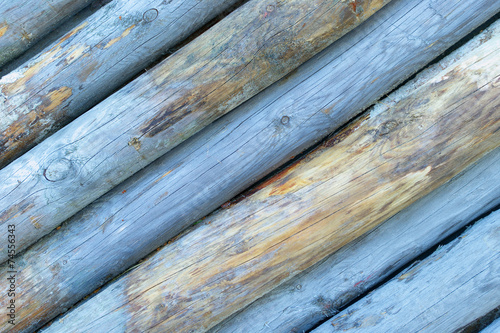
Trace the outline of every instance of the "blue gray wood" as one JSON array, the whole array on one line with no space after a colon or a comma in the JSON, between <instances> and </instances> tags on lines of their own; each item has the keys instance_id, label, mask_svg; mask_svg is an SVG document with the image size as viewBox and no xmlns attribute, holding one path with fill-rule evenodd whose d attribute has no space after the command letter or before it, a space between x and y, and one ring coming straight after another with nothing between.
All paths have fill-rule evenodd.
<instances>
[{"instance_id":1,"label":"blue gray wood","mask_svg":"<svg viewBox=\"0 0 500 333\"><path fill-rule=\"evenodd\" d=\"M213 329L212 333L279 332L300 332L309 330L338 312L340 307L351 302L357 297L372 288L426 250L466 225L476 218L500 204L500 149L497 149L451 181L394 216L369 233L344 247L324 261L279 287Z\"/></svg>"},{"instance_id":2,"label":"blue gray wood","mask_svg":"<svg viewBox=\"0 0 500 333\"><path fill-rule=\"evenodd\" d=\"M276 81L361 23L391 0L357 0L354 9L351 3L338 0L297 0L277 1L275 6L263 0L251 0L234 11L210 29L168 58L121 89L0 171L0 229L15 223L18 237L17 248L23 250L81 209L206 126ZM72 93L63 86L49 93L51 97L42 104L42 110L51 108ZM8 78L13 81L9 89L20 89L27 76L19 81L10 73ZM86 45L81 45L71 53L79 54L85 51ZM0 260L7 258L2 250ZM103 47L113 42L108 40Z\"/></svg>"},{"instance_id":3,"label":"blue gray wood","mask_svg":"<svg viewBox=\"0 0 500 333\"><path fill-rule=\"evenodd\" d=\"M93 298L77 307L51 326L48 331L85 331L104 328L108 331L189 332L206 330L271 290L376 226L455 176L486 153L500 146L500 111L497 107L500 100L500 62L497 56L500 46L500 25L496 25L420 75L311 152L255 188L242 201L208 216L204 222L166 246L137 267L113 282ZM126 233L127 225L123 224L117 231ZM91 318L92 313L99 313L99 319Z\"/></svg>"},{"instance_id":4,"label":"blue gray wood","mask_svg":"<svg viewBox=\"0 0 500 333\"><path fill-rule=\"evenodd\" d=\"M25 290L25 295L41 298L36 307L44 307L46 312L38 314L42 322L65 310L78 300L135 263L142 257L162 244L198 219L204 216L294 155L343 123L384 93L488 18L494 12L480 11L472 18L468 17L469 10L496 4L486 0L455 3L455 6L441 6L436 13L427 9L432 2L415 0L411 3L413 10L405 11L406 3L399 1L388 6L367 22L291 75L214 124L99 200L71 219L59 230L37 244L18 259L23 269L22 277L26 285L36 280L39 287ZM421 30L419 36L431 46L421 52L421 42L401 37L421 26L428 27ZM361 96L351 85L367 88ZM332 108L332 117L320 111L324 108ZM397 29L389 29L398 22L406 22ZM403 58L399 52L402 47L408 52ZM360 71L356 65L365 66L369 71ZM374 53L374 57L363 57L368 52ZM339 95L332 101L333 94ZM441 16L450 18L443 21ZM463 15L450 15L459 12Z\"/></svg>"},{"instance_id":5,"label":"blue gray wood","mask_svg":"<svg viewBox=\"0 0 500 333\"><path fill-rule=\"evenodd\" d=\"M60 24L90 4L93 0L50 0L46 1L32 0L0 0L0 67L12 60L24 52L34 43L39 40Z\"/></svg>"},{"instance_id":6,"label":"blue gray wood","mask_svg":"<svg viewBox=\"0 0 500 333\"><path fill-rule=\"evenodd\" d=\"M110 3L82 21L70 31L48 46L33 58L23 64L0 80L0 97L3 103L0 108L4 115L0 121L0 169L70 121L89 109L129 81L141 71L199 28L222 12L235 4L239 0L174 0L170 1L156 0L143 0L137 1L117 0Z\"/></svg>"},{"instance_id":7,"label":"blue gray wood","mask_svg":"<svg viewBox=\"0 0 500 333\"><path fill-rule=\"evenodd\" d=\"M480 221L455 240L439 249L429 257L414 265L396 277L335 316L311 332L322 333L354 330L358 333L401 332L454 332L495 309L500 303L500 211L496 211Z\"/></svg>"},{"instance_id":8,"label":"blue gray wood","mask_svg":"<svg viewBox=\"0 0 500 333\"><path fill-rule=\"evenodd\" d=\"M496 333L500 332L500 319L497 319L489 325L480 332L481 333Z\"/></svg>"}]
</instances>

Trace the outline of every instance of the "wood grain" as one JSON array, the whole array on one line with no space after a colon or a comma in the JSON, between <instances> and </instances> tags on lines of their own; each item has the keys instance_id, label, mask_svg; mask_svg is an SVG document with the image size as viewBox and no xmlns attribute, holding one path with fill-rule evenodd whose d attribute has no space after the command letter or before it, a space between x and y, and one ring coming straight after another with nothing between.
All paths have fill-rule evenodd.
<instances>
[{"instance_id":1,"label":"wood grain","mask_svg":"<svg viewBox=\"0 0 500 333\"><path fill-rule=\"evenodd\" d=\"M495 333L500 331L500 319L497 319L481 331L481 333Z\"/></svg>"},{"instance_id":2,"label":"wood grain","mask_svg":"<svg viewBox=\"0 0 500 333\"><path fill-rule=\"evenodd\" d=\"M500 144L499 94L500 66L497 55L500 47L500 28L498 24L488 37L477 43L468 44L403 88L302 159L259 186L254 194L231 207L210 216L194 230L166 246L142 264L111 284L107 288L54 323L45 332L88 331L97 328L112 332L135 331L163 332L168 331L183 332L202 331L210 328L280 284L324 258L446 182ZM453 63L442 69L448 62Z\"/></svg>"},{"instance_id":3,"label":"wood grain","mask_svg":"<svg viewBox=\"0 0 500 333\"><path fill-rule=\"evenodd\" d=\"M174 46L226 9L234 5L237 1L210 0L201 2L197 0L185 0L165 1L161 0L143 1L116 0L96 12L29 61L0 80L0 95L3 99L2 111L8 116L0 122L0 169L64 125L92 107L127 82Z\"/></svg>"},{"instance_id":4,"label":"wood grain","mask_svg":"<svg viewBox=\"0 0 500 333\"><path fill-rule=\"evenodd\" d=\"M263 0L252 0L239 8L213 27L150 71L141 76L1 170L0 179L5 180L0 187L0 227L5 227L7 223L16 224L19 251L24 249L81 209L115 186L215 120L271 84L358 25L388 2L388 0L358 0L355 12L349 2L325 0L306 1L300 0L278 1L274 6ZM73 93L69 87L63 86L53 92L42 108L51 108ZM19 89L23 81L14 81L7 89ZM74 52L83 52L83 47ZM6 259L3 251L1 259Z\"/></svg>"},{"instance_id":5,"label":"wood grain","mask_svg":"<svg viewBox=\"0 0 500 333\"><path fill-rule=\"evenodd\" d=\"M360 333L393 331L404 332L455 332L469 323L495 309L500 302L500 211L497 211L480 221L455 240L439 249L429 257L416 264L362 299L341 312L312 332L319 333L346 331L353 329Z\"/></svg>"},{"instance_id":6,"label":"wood grain","mask_svg":"<svg viewBox=\"0 0 500 333\"><path fill-rule=\"evenodd\" d=\"M38 306L38 312L24 307L19 310L20 324L32 328L50 319L128 268L187 227L239 193L305 147L310 145L370 104L385 91L439 54L490 16L495 9L485 0L444 4L429 11L432 0L397 2L389 4L361 26L298 69L291 75L222 118L95 202L73 217L58 230L37 243L18 258L21 272L23 298ZM400 38L414 31L418 27L423 27L415 39ZM285 125L280 121L285 115L290 119ZM395 29L390 29L399 22L406 22ZM401 47L406 50L405 57L401 56ZM474 11L484 7L492 11ZM471 10L479 14L473 17L469 14ZM423 50L421 40L429 46ZM357 65L367 70L359 71ZM364 89L361 97L358 89Z\"/></svg>"},{"instance_id":7,"label":"wood grain","mask_svg":"<svg viewBox=\"0 0 500 333\"><path fill-rule=\"evenodd\" d=\"M419 256L425 251L500 204L500 149L497 149L465 172L400 212L370 232L345 246L322 262L290 280L222 323L213 329L211 333L280 332L306 332L338 313L340 309L379 284Z\"/></svg>"},{"instance_id":8,"label":"wood grain","mask_svg":"<svg viewBox=\"0 0 500 333\"><path fill-rule=\"evenodd\" d=\"M2 0L0 3L0 67L12 60L27 50L30 46L43 37L56 27L91 3L93 0L55 0L45 1L29 0L25 1L15 0Z\"/></svg>"}]
</instances>

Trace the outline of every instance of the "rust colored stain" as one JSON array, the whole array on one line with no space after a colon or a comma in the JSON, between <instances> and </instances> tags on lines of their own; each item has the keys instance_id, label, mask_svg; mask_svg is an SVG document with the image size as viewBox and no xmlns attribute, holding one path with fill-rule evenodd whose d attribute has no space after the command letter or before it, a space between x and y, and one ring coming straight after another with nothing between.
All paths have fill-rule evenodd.
<instances>
[{"instance_id":1,"label":"rust colored stain","mask_svg":"<svg viewBox=\"0 0 500 333\"><path fill-rule=\"evenodd\" d=\"M120 40L128 35L129 35L130 31L137 25L134 24L128 28L119 36L110 40L104 47L104 49L108 48Z\"/></svg>"},{"instance_id":2,"label":"rust colored stain","mask_svg":"<svg viewBox=\"0 0 500 333\"><path fill-rule=\"evenodd\" d=\"M4 23L0 24L0 37L2 37L4 35L8 28L9 27L7 23Z\"/></svg>"}]
</instances>

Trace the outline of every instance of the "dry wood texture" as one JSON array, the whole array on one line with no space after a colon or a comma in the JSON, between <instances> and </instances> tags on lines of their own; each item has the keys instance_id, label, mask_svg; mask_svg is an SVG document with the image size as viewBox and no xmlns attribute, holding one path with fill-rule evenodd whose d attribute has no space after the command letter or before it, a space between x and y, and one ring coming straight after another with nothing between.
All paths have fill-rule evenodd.
<instances>
[{"instance_id":1,"label":"dry wood texture","mask_svg":"<svg viewBox=\"0 0 500 333\"><path fill-rule=\"evenodd\" d=\"M350 243L329 257L324 261L290 280L214 328L211 333L222 333L271 332L275 333L306 332L338 313L340 309L379 284L385 281L388 277L413 261L425 251L470 223L475 219L500 205L500 149L498 148L465 172L397 214L370 232Z\"/></svg>"},{"instance_id":2,"label":"dry wood texture","mask_svg":"<svg viewBox=\"0 0 500 333\"><path fill-rule=\"evenodd\" d=\"M387 283L335 316L316 329L311 333L322 333L354 330L359 333L400 332L459 332L461 328L494 310L500 303L500 210L477 222L474 226L452 242L441 248L427 258L409 268Z\"/></svg>"},{"instance_id":3,"label":"dry wood texture","mask_svg":"<svg viewBox=\"0 0 500 333\"><path fill-rule=\"evenodd\" d=\"M93 0L50 0L46 1L32 0L23 1L17 0L0 0L0 67L18 56L30 47L34 43L71 16L91 3Z\"/></svg>"},{"instance_id":4,"label":"dry wood texture","mask_svg":"<svg viewBox=\"0 0 500 333\"><path fill-rule=\"evenodd\" d=\"M17 277L24 282L20 289L23 299L38 305L37 311L22 307L18 314L26 330L38 327L137 262L141 258L163 244L195 221L205 216L300 151L336 128L423 64L427 63L499 9L500 4L486 0L470 0L437 6L432 0L412 0L407 2L397 1L389 4L361 26L287 77L188 140L71 218L56 232L38 242L17 259L21 271ZM418 38L402 38L420 27ZM426 48L422 48L421 39L425 41ZM281 122L285 115L289 122ZM478 14L471 17L470 10ZM390 29L397 24L399 29ZM405 49L405 56L399 51Z\"/></svg>"},{"instance_id":5,"label":"dry wood texture","mask_svg":"<svg viewBox=\"0 0 500 333\"><path fill-rule=\"evenodd\" d=\"M319 261L450 179L466 167L500 144L500 112L497 106L500 101L500 64L497 56L500 46L500 32L497 26L479 46L474 43L469 44L399 91L329 140L322 146L254 190L258 191L232 207L208 217L202 225L170 244L138 267L108 286L105 290L72 311L48 328L46 332L89 331L99 329L111 332L136 331L161 332L169 331L182 332L201 331L211 327L272 289L284 281Z\"/></svg>"},{"instance_id":6,"label":"dry wood texture","mask_svg":"<svg viewBox=\"0 0 500 333\"><path fill-rule=\"evenodd\" d=\"M149 72L141 76L1 170L0 179L5 180L0 190L0 227L6 228L7 223L16 225L18 249L22 250L94 200L198 131L283 76L359 24L386 4L389 0L365 0L353 2L321 0L310 1L302 0L277 1L272 4L262 0L252 0L239 8L205 33ZM71 92L63 87L53 92L45 107L49 108ZM2 88L15 89L23 84L20 80ZM3 250L0 259L7 259Z\"/></svg>"},{"instance_id":7,"label":"dry wood texture","mask_svg":"<svg viewBox=\"0 0 500 333\"><path fill-rule=\"evenodd\" d=\"M226 9L235 4L238 0L210 0L201 2L197 0L153 1L138 1L116 0L96 12L31 60L0 80L0 96L3 100L2 110L6 116L0 122L0 168L4 166L56 130L86 111L125 83L162 54Z\"/></svg>"},{"instance_id":8,"label":"dry wood texture","mask_svg":"<svg viewBox=\"0 0 500 333\"><path fill-rule=\"evenodd\" d=\"M500 319L497 319L481 331L481 333L496 333L500 332Z\"/></svg>"}]
</instances>

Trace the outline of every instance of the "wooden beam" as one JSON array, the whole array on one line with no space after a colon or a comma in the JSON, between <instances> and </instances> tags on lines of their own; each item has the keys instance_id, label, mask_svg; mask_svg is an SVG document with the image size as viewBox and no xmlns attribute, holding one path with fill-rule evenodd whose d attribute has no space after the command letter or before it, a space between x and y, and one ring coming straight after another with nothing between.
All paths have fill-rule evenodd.
<instances>
[{"instance_id":1,"label":"wooden beam","mask_svg":"<svg viewBox=\"0 0 500 333\"><path fill-rule=\"evenodd\" d=\"M365 297L338 314L311 333L322 333L354 330L359 333L370 332L417 332L425 329L431 332L458 332L460 328L492 311L500 304L500 280L498 276L500 260L499 254L500 240L498 233L500 226L500 211L496 211L480 221L455 240L439 249L427 258L417 263Z\"/></svg>"},{"instance_id":2,"label":"wooden beam","mask_svg":"<svg viewBox=\"0 0 500 333\"><path fill-rule=\"evenodd\" d=\"M0 67L1 67L21 54L56 27L91 3L93 0L54 0L48 1L28 0L26 1L14 0L2 1L0 7Z\"/></svg>"},{"instance_id":3,"label":"wooden beam","mask_svg":"<svg viewBox=\"0 0 500 333\"><path fill-rule=\"evenodd\" d=\"M187 227L239 193L305 147L309 146L371 103L383 93L454 43L491 15L495 8L487 5L491 0L470 0L447 4L434 4L435 11L428 10L431 0L411 0L411 2L394 2L384 8L363 25L300 68L284 80L271 87L178 147L73 217L57 231L37 243L18 258L21 271L18 276L26 287L22 292L23 299L39 305L37 312L23 307L19 310L20 324L32 329L57 315L100 286L136 263L141 258L166 242ZM399 38L421 28L417 39ZM470 18L469 13L482 8L477 16ZM280 121L285 115L290 119L286 125ZM423 50L421 40L429 46ZM35 281L38 288L29 288ZM400 52L402 48L406 51L403 57ZM321 110L331 110L329 115ZM390 28L399 24L398 29Z\"/></svg>"},{"instance_id":4,"label":"wooden beam","mask_svg":"<svg viewBox=\"0 0 500 333\"><path fill-rule=\"evenodd\" d=\"M239 0L211 0L201 2L197 0L153 1L138 1L116 0L96 12L45 49L34 58L0 80L0 95L3 99L3 111L8 115L0 124L0 169L48 136L108 96L173 47L222 12L235 4Z\"/></svg>"},{"instance_id":5,"label":"wooden beam","mask_svg":"<svg viewBox=\"0 0 500 333\"><path fill-rule=\"evenodd\" d=\"M279 332L283 333L309 331L322 322L338 313L340 309L385 280L392 274L411 262L425 251L462 228L481 215L486 213L500 204L500 149L496 149L471 168L394 216L367 234L350 243L329 257L324 261L285 283L213 329L212 333Z\"/></svg>"},{"instance_id":6,"label":"wooden beam","mask_svg":"<svg viewBox=\"0 0 500 333\"><path fill-rule=\"evenodd\" d=\"M339 0L299 0L277 1L274 6L263 0L252 0L236 10L208 31L167 59L153 70L144 74L13 162L0 171L0 227L15 223L18 236L18 250L24 249L81 209L198 131L274 82L368 18L391 0L356 0L356 4ZM43 106L50 108L71 93L65 86L51 93L52 98ZM4 251L1 258L6 259Z\"/></svg>"},{"instance_id":7,"label":"wooden beam","mask_svg":"<svg viewBox=\"0 0 500 333\"><path fill-rule=\"evenodd\" d=\"M500 319L497 319L489 325L480 332L481 333L495 333L500 331Z\"/></svg>"},{"instance_id":8,"label":"wooden beam","mask_svg":"<svg viewBox=\"0 0 500 333\"><path fill-rule=\"evenodd\" d=\"M255 189L254 193L230 208L211 215L198 227L165 247L142 264L111 284L104 290L48 327L47 332L92 330L97 328L112 331L184 332L208 329L284 282L324 258L446 182L500 144L500 111L497 106L500 101L500 62L497 56L500 46L500 23L483 39L475 39L401 89L315 150Z\"/></svg>"}]
</instances>

